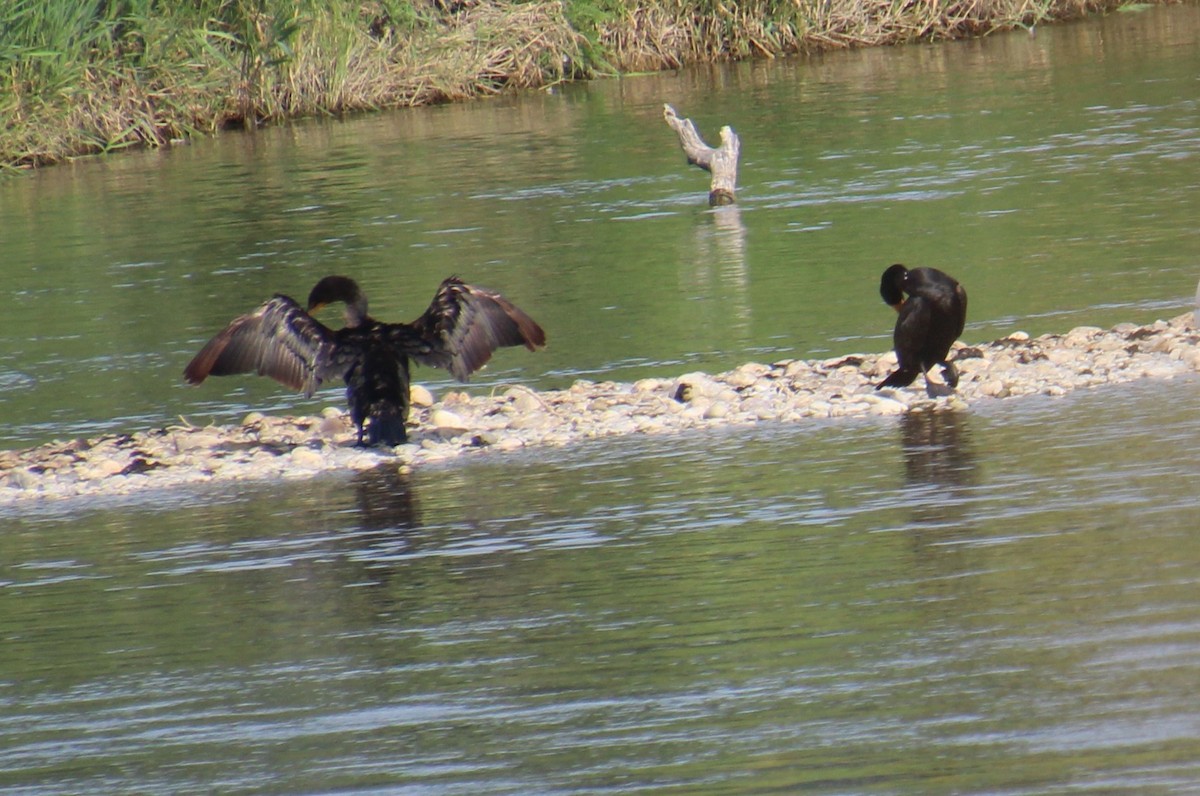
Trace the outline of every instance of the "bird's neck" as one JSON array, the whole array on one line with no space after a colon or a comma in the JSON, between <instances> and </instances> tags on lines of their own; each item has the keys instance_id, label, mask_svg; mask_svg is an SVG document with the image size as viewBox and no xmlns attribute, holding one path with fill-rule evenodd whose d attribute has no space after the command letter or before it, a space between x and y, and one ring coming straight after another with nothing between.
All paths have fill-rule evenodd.
<instances>
[{"instance_id":1,"label":"bird's neck","mask_svg":"<svg viewBox=\"0 0 1200 796\"><path fill-rule=\"evenodd\" d=\"M361 297L354 301L346 303L344 315L346 326L351 327L358 327L367 325L372 322L367 310L367 303L365 299Z\"/></svg>"}]
</instances>

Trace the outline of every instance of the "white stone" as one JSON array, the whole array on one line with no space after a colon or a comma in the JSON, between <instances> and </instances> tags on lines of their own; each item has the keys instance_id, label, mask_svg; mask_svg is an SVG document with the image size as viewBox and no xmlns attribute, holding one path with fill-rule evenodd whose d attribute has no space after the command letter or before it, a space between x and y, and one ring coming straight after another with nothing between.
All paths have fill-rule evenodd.
<instances>
[{"instance_id":1,"label":"white stone","mask_svg":"<svg viewBox=\"0 0 1200 796\"><path fill-rule=\"evenodd\" d=\"M983 395L991 397L1002 398L1009 395L1009 388L1000 379L992 379L981 383L979 390Z\"/></svg>"},{"instance_id":2,"label":"white stone","mask_svg":"<svg viewBox=\"0 0 1200 796\"><path fill-rule=\"evenodd\" d=\"M533 393L524 390L520 391L515 391L509 390L514 410L521 413L525 413L538 412L542 410L542 402Z\"/></svg>"},{"instance_id":3,"label":"white stone","mask_svg":"<svg viewBox=\"0 0 1200 796\"><path fill-rule=\"evenodd\" d=\"M1069 345L1081 345L1091 341L1100 336L1105 332L1098 327L1090 326L1078 326L1069 331L1065 337L1065 342Z\"/></svg>"},{"instance_id":4,"label":"white stone","mask_svg":"<svg viewBox=\"0 0 1200 796\"><path fill-rule=\"evenodd\" d=\"M718 419L726 417L730 412L729 404L724 401L717 400L713 402L703 413L704 419Z\"/></svg>"},{"instance_id":5,"label":"white stone","mask_svg":"<svg viewBox=\"0 0 1200 796\"><path fill-rule=\"evenodd\" d=\"M225 441L225 437L218 431L214 429L204 429L185 433L176 433L171 436L170 443L178 453L200 449L209 450Z\"/></svg>"},{"instance_id":6,"label":"white stone","mask_svg":"<svg viewBox=\"0 0 1200 796\"><path fill-rule=\"evenodd\" d=\"M1078 361L1081 355L1076 351L1068 349L1053 349L1045 353L1049 362L1058 365L1062 365Z\"/></svg>"},{"instance_id":7,"label":"white stone","mask_svg":"<svg viewBox=\"0 0 1200 796\"><path fill-rule=\"evenodd\" d=\"M693 400L699 397L715 397L723 388L712 376L699 372L694 372L677 377L672 394L679 394L681 390L686 394L682 396L684 400Z\"/></svg>"},{"instance_id":8,"label":"white stone","mask_svg":"<svg viewBox=\"0 0 1200 796\"><path fill-rule=\"evenodd\" d=\"M24 468L15 468L6 474L7 477L6 482L8 486L18 489L28 489L32 488L37 484L39 479L35 474Z\"/></svg>"},{"instance_id":9,"label":"white stone","mask_svg":"<svg viewBox=\"0 0 1200 796\"><path fill-rule=\"evenodd\" d=\"M349 431L350 425L348 418L340 416L334 417L323 417L317 427L319 434L324 437L328 438L332 438Z\"/></svg>"},{"instance_id":10,"label":"white stone","mask_svg":"<svg viewBox=\"0 0 1200 796\"><path fill-rule=\"evenodd\" d=\"M119 473L126 467L127 463L113 459L101 459L84 465L76 471L79 480L88 481L107 478Z\"/></svg>"},{"instance_id":11,"label":"white stone","mask_svg":"<svg viewBox=\"0 0 1200 796\"><path fill-rule=\"evenodd\" d=\"M468 426L461 416L448 410L442 409L435 409L430 414L430 423L439 430L444 431L456 431L463 432L467 430Z\"/></svg>"},{"instance_id":12,"label":"white stone","mask_svg":"<svg viewBox=\"0 0 1200 796\"><path fill-rule=\"evenodd\" d=\"M434 397L430 390L422 385L416 384L410 384L410 401L413 406L422 407L429 407L433 405L434 401Z\"/></svg>"}]
</instances>

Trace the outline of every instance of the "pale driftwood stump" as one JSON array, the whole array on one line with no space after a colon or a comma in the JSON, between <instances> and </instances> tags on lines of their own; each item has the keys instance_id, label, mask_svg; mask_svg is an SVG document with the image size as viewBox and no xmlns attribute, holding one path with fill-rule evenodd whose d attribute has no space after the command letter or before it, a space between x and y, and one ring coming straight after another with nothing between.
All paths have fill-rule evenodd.
<instances>
[{"instance_id":1,"label":"pale driftwood stump","mask_svg":"<svg viewBox=\"0 0 1200 796\"><path fill-rule=\"evenodd\" d=\"M676 133L689 163L710 172L712 178L710 187L709 204L715 206L734 204L738 160L740 151L740 140L730 126L723 126L720 131L721 146L715 149L704 142L691 119L680 118L672 106L665 103L663 112L665 121Z\"/></svg>"}]
</instances>

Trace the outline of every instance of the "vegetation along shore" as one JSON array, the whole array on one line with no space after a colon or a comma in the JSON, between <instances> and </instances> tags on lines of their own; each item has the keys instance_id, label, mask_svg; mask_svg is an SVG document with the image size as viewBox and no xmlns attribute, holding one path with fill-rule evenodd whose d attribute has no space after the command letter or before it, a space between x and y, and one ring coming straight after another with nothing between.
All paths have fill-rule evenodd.
<instances>
[{"instance_id":1,"label":"vegetation along shore","mask_svg":"<svg viewBox=\"0 0 1200 796\"><path fill-rule=\"evenodd\" d=\"M833 48L937 40L979 35L1130 6L1117 0L934 0L914 3L885 0L658 0L199 0L168 4L155 0L18 0L0 5L0 118L0 168L28 167L135 146L157 146L230 127L249 127L298 117L420 105L485 96L512 89L542 87L562 81L669 68L702 61L797 54Z\"/></svg>"}]
</instances>

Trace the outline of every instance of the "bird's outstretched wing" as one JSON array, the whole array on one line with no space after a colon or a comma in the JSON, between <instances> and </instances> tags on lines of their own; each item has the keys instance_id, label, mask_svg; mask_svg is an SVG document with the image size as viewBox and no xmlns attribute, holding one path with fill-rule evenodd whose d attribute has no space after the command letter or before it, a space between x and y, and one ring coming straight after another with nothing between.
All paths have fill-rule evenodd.
<instances>
[{"instance_id":1,"label":"bird's outstretched wing","mask_svg":"<svg viewBox=\"0 0 1200 796\"><path fill-rule=\"evenodd\" d=\"M333 347L333 332L311 316L289 296L277 295L252 312L238 317L209 341L185 368L184 377L190 384L200 384L207 376L252 373L267 376L288 387L311 395L327 375L324 371Z\"/></svg>"},{"instance_id":2,"label":"bird's outstretched wing","mask_svg":"<svg viewBox=\"0 0 1200 796\"><path fill-rule=\"evenodd\" d=\"M457 380L466 382L470 375L487 363L497 348L522 345L533 351L545 344L545 332L529 315L498 293L464 283L456 277L450 277L443 281L425 313L411 324L389 324L384 327L389 340L420 364L448 369Z\"/></svg>"}]
</instances>

